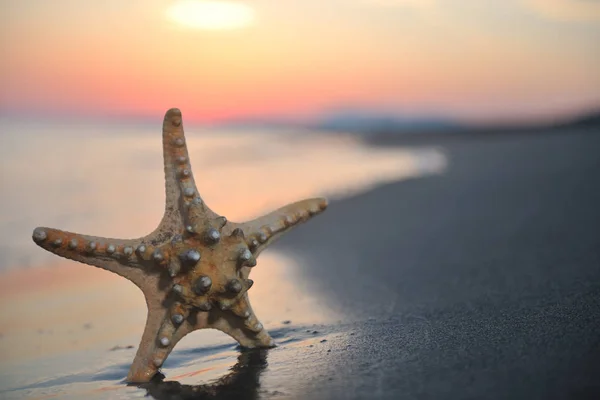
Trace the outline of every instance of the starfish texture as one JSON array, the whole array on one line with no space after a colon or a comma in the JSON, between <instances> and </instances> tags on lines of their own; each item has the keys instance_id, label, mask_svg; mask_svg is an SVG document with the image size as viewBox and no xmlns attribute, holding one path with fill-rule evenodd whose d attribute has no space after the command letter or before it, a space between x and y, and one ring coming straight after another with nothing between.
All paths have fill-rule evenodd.
<instances>
[{"instance_id":1,"label":"starfish texture","mask_svg":"<svg viewBox=\"0 0 600 400\"><path fill-rule=\"evenodd\" d=\"M31 238L42 248L60 256L111 271L133 282L144 294L148 310L147 321L138 350L127 377L128 382L147 382L154 376L176 344L187 334L198 329L213 328L228 334L244 348L273 347L275 343L254 314L249 301L248 290L254 285L248 274L257 263L256 258L273 241L300 223L325 210L328 201L323 198L309 199L290 204L268 214L245 223L230 222L210 209L201 198L194 182L183 129L181 112L177 109L170 109L165 116L163 124L163 144L166 191L166 203L164 216L155 231L139 239L114 239L84 235L43 227L36 227Z\"/></svg>"}]
</instances>

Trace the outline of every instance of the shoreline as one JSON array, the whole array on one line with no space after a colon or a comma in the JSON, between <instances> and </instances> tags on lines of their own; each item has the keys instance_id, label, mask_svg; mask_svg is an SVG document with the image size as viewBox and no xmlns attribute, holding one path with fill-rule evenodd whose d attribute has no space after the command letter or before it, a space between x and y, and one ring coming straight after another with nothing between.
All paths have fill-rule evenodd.
<instances>
[{"instance_id":1,"label":"shoreline","mask_svg":"<svg viewBox=\"0 0 600 400\"><path fill-rule=\"evenodd\" d=\"M106 348L81 353L82 358L69 360L84 372L75 372L58 382L50 376L23 386L31 391L53 390L66 396L84 393L91 398L104 398L101 390L133 398L149 393L156 398L183 397L208 388L207 381L220 397L234 392L242 399L293 397L309 399L416 398L513 398L517 399L585 397L600 394L595 372L600 365L600 334L594 328L600 317L600 291L594 283L600 281L600 206L600 186L591 184L600 178L600 136L574 130L571 134L542 136L511 136L501 140L469 140L442 144L451 161L445 173L380 185L373 190L332 201L326 213L285 236L260 257L256 271L254 307L279 346L265 353L241 353L228 338L194 335L171 355L163 370L168 381L141 388L125 386L121 383L134 349L111 352ZM80 268L95 270L92 266L74 265ZM71 370L58 364L54 370ZM226 381L214 380L228 374ZM89 336L96 328L83 332Z\"/></svg>"}]
</instances>

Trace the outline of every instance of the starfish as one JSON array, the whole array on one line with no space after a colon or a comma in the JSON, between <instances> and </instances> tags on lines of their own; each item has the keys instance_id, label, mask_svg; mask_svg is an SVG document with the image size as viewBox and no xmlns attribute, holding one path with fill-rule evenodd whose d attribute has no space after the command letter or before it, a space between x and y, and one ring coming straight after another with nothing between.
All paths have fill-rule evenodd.
<instances>
[{"instance_id":1,"label":"starfish","mask_svg":"<svg viewBox=\"0 0 600 400\"><path fill-rule=\"evenodd\" d=\"M145 328L135 357L126 380L133 383L147 382L156 374L174 347L185 335L198 329L213 328L228 334L244 348L267 348L275 346L274 341L257 318L250 305L248 293L254 282L249 278L250 270L256 266L259 254L284 233L326 209L328 202L323 198L309 199L290 204L256 219L242 223L231 222L211 210L200 196L194 180L184 134L180 109L169 109L163 121L163 145L166 197L165 212L159 225L152 233L137 239L115 239L85 235L42 227L35 228L32 235L34 242L44 249L62 257L111 271L133 282L144 294L148 310Z\"/></svg>"}]
</instances>

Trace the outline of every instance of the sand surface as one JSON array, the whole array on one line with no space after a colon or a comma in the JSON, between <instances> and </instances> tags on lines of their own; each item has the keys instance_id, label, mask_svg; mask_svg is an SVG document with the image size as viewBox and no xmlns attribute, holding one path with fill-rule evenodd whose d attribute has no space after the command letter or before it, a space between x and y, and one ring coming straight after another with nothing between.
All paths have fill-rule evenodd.
<instances>
[{"instance_id":1,"label":"sand surface","mask_svg":"<svg viewBox=\"0 0 600 400\"><path fill-rule=\"evenodd\" d=\"M264 268L255 270L252 304L279 345L273 350L241 353L226 336L209 332L196 332L181 343L165 363L166 380L138 388L121 384L136 349L111 347L136 345L143 323L143 301L132 285L107 273L79 265L64 265L40 273L33 282L15 272L10 281L37 288L25 294L3 279L2 342L2 398L142 398L148 394L160 399L196 398L391 399L488 398L505 399L594 398L600 391L600 255L600 132L574 131L548 135L497 136L490 140L474 138L438 144L449 158L446 173L388 184L350 198L334 200L326 213L286 236L259 259ZM62 305L69 311L52 333L32 322L32 309L40 308L35 318L55 320L51 313ZM40 346L42 353L20 348L15 335L26 337L28 346ZM53 286L52 307L39 282ZM94 312L95 319L84 317L97 304L107 305ZM79 286L63 281L62 276L77 280ZM82 293L75 301L70 293Z\"/></svg>"},{"instance_id":2,"label":"sand surface","mask_svg":"<svg viewBox=\"0 0 600 400\"><path fill-rule=\"evenodd\" d=\"M445 174L391 184L365 194L333 204L330 210L308 230L295 232L278 244L290 254L307 255L303 277L328 300L332 310L358 322L346 330L356 334L328 342L333 351L321 378L306 387L305 398L468 399L561 399L600 398L600 186L600 129L549 133L442 142L450 163Z\"/></svg>"}]
</instances>

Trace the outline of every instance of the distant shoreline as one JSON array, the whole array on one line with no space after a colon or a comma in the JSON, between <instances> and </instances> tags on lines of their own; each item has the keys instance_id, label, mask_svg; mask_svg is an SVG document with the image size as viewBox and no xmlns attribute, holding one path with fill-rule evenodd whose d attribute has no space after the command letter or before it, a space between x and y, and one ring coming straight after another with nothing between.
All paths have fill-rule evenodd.
<instances>
[{"instance_id":1,"label":"distant shoreline","mask_svg":"<svg viewBox=\"0 0 600 400\"><path fill-rule=\"evenodd\" d=\"M600 124L596 125L582 126L571 125L553 126L543 129L533 127L501 128L476 128L451 131L436 131L412 133L404 132L400 133L384 132L375 132L363 138L365 144L378 147L393 146L404 146L437 144L441 145L451 142L465 140L491 140L506 137L510 137L534 135L557 135L566 134L575 129L579 132L585 132L591 134L596 134L600 133Z\"/></svg>"}]
</instances>

